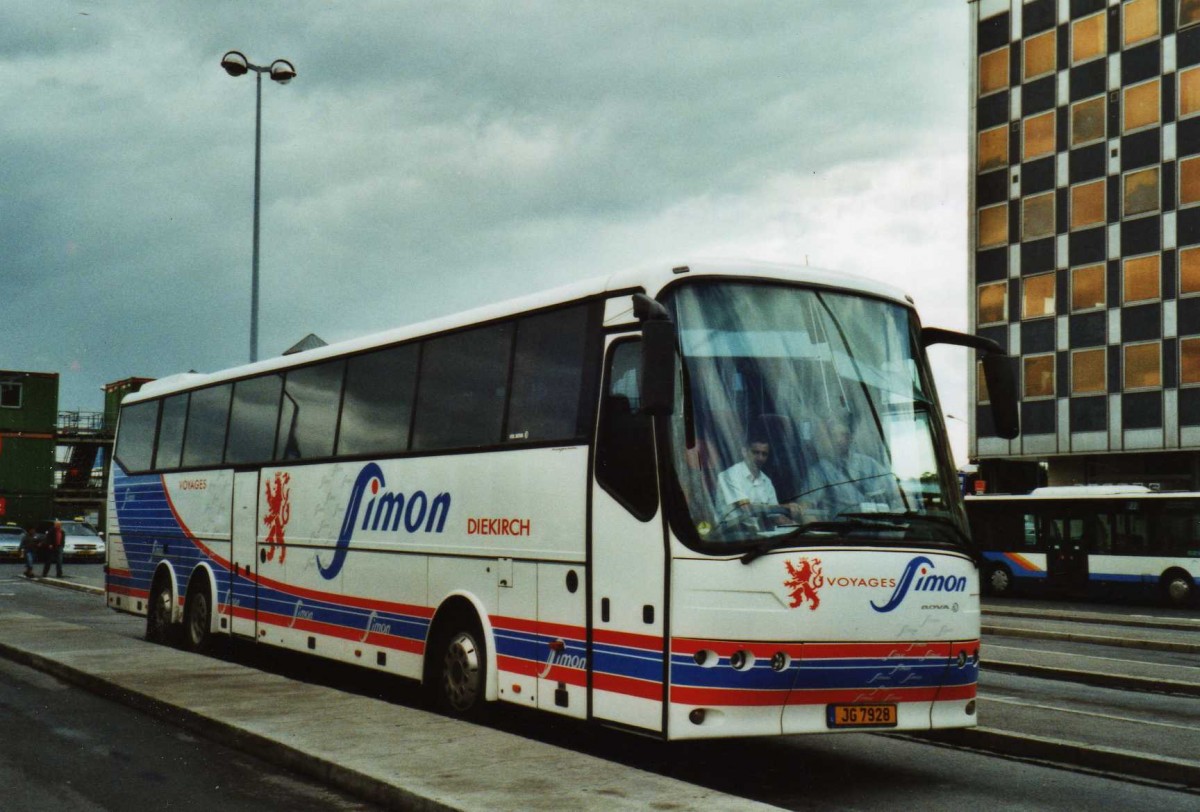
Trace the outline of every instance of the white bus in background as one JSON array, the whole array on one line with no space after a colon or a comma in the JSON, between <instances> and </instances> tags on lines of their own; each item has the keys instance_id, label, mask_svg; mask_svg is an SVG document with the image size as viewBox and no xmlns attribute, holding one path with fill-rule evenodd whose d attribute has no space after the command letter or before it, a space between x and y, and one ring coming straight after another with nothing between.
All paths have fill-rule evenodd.
<instances>
[{"instance_id":1,"label":"white bus in background","mask_svg":"<svg viewBox=\"0 0 1200 812\"><path fill-rule=\"evenodd\" d=\"M921 326L909 299L886 285L810 269L748 263L693 265L621 274L365 338L211 374L188 374L151 383L123 402L109 496L108 605L145 616L147 637L200 650L224 634L421 680L445 711L468 716L487 701L501 701L676 739L871 728L922 729L973 726L979 643L978 574L924 345L944 341L983 349L1000 432L1016 433L1010 363L986 340ZM858 501L844 502L849 483L822 481L820 443L844 424L856 428L856 455L872 454L877 467ZM730 505L721 476L747 458L753 444L776 494L769 502Z\"/></svg>"},{"instance_id":2,"label":"white bus in background","mask_svg":"<svg viewBox=\"0 0 1200 812\"><path fill-rule=\"evenodd\" d=\"M1015 590L1045 589L1073 595L1095 597L1125 593L1159 597L1170 605L1184 607L1195 603L1200 575L1200 493L1154 491L1142 485L1043 486L1026 495L995 495L967 497L967 507L975 541L985 560L985 590L1000 596Z\"/></svg>"}]
</instances>

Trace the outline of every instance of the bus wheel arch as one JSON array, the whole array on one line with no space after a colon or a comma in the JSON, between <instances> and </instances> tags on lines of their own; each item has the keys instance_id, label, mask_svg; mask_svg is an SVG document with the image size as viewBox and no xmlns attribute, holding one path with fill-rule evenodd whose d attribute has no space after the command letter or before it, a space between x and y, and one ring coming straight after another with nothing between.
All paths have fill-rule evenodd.
<instances>
[{"instance_id":1,"label":"bus wheel arch","mask_svg":"<svg viewBox=\"0 0 1200 812\"><path fill-rule=\"evenodd\" d=\"M1002 596L1011 594L1013 587L1013 577L1010 569L1004 563L992 562L987 567L985 577L986 593L993 596Z\"/></svg>"},{"instance_id":2,"label":"bus wheel arch","mask_svg":"<svg viewBox=\"0 0 1200 812\"><path fill-rule=\"evenodd\" d=\"M182 638L185 646L188 650L199 652L204 651L211 647L213 635L214 605L213 575L207 564L202 564L194 569L189 579L184 605Z\"/></svg>"},{"instance_id":3,"label":"bus wheel arch","mask_svg":"<svg viewBox=\"0 0 1200 812\"><path fill-rule=\"evenodd\" d=\"M178 612L177 606L178 584L173 568L163 562L156 570L152 579L147 607L145 639L153 643L174 644L177 632Z\"/></svg>"},{"instance_id":4,"label":"bus wheel arch","mask_svg":"<svg viewBox=\"0 0 1200 812\"><path fill-rule=\"evenodd\" d=\"M1196 593L1195 583L1187 571L1177 568L1173 568L1164 572L1160 579L1160 590L1165 601L1170 605L1176 607L1183 607L1188 605L1194 600Z\"/></svg>"},{"instance_id":5,"label":"bus wheel arch","mask_svg":"<svg viewBox=\"0 0 1200 812\"><path fill-rule=\"evenodd\" d=\"M496 698L497 689L493 634L486 614L475 599L463 594L455 594L447 598L438 608L431 623L426 642L423 673L423 683L434 705L445 713L466 718L481 715L483 704Z\"/></svg>"}]
</instances>

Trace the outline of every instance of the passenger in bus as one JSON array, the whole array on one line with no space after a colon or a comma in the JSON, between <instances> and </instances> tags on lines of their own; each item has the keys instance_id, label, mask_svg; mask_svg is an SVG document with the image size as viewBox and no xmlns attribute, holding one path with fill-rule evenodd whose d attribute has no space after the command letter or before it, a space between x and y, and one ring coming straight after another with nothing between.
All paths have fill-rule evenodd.
<instances>
[{"instance_id":1,"label":"passenger in bus","mask_svg":"<svg viewBox=\"0 0 1200 812\"><path fill-rule=\"evenodd\" d=\"M761 436L751 436L742 448L743 459L718 475L718 503L722 512L721 522L726 523L733 521L745 522L766 529L776 526L793 524L799 519L800 511L798 506L793 504L781 505L769 476L762 470L770 455L770 444Z\"/></svg>"},{"instance_id":2,"label":"passenger in bus","mask_svg":"<svg viewBox=\"0 0 1200 812\"><path fill-rule=\"evenodd\" d=\"M893 472L875 457L857 450L855 442L855 430L849 419L834 419L828 427L815 432L817 458L809 467L809 482L801 505L821 519L832 519L845 513L893 511L903 511L905 507L897 479Z\"/></svg>"}]
</instances>

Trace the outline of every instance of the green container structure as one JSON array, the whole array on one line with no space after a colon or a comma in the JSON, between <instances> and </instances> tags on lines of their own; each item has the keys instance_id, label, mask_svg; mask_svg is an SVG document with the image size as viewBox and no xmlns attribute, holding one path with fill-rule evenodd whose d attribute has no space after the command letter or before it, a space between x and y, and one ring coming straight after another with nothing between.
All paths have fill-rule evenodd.
<instances>
[{"instance_id":1,"label":"green container structure","mask_svg":"<svg viewBox=\"0 0 1200 812\"><path fill-rule=\"evenodd\" d=\"M105 398L104 415L104 428L111 435L115 430L117 423L121 401L125 395L139 391L144 384L154 380L153 378L133 377L104 385Z\"/></svg>"},{"instance_id":2,"label":"green container structure","mask_svg":"<svg viewBox=\"0 0 1200 812\"><path fill-rule=\"evenodd\" d=\"M26 528L38 521L52 518L54 509L56 427L58 408L59 374L8 370L0 370L0 524L15 524Z\"/></svg>"}]
</instances>

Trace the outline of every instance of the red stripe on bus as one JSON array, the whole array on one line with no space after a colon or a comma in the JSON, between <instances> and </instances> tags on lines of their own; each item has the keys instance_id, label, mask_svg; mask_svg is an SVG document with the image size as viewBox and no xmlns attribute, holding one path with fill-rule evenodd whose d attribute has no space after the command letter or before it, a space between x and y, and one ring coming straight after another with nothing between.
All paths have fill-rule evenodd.
<instances>
[{"instance_id":1,"label":"red stripe on bus","mask_svg":"<svg viewBox=\"0 0 1200 812\"><path fill-rule=\"evenodd\" d=\"M374 632L368 633L365 639L363 631L349 627L301 618L294 618L259 611L258 622L263 625L287 628L370 645L421 654L425 648L423 642L407 638Z\"/></svg>"},{"instance_id":2,"label":"red stripe on bus","mask_svg":"<svg viewBox=\"0 0 1200 812\"><path fill-rule=\"evenodd\" d=\"M593 676L593 689L648 699L661 702L663 697L662 683L658 682L653 682L612 674L596 672Z\"/></svg>"},{"instance_id":3,"label":"red stripe on bus","mask_svg":"<svg viewBox=\"0 0 1200 812\"><path fill-rule=\"evenodd\" d=\"M509 656L497 655L497 666L499 671L527 677L531 676L558 682L562 682L581 687L586 685L586 672L581 669L569 668L562 666L552 666L547 674L543 674L545 663Z\"/></svg>"},{"instance_id":4,"label":"red stripe on bus","mask_svg":"<svg viewBox=\"0 0 1200 812\"><path fill-rule=\"evenodd\" d=\"M663 647L663 638L658 636L646 635L634 633L595 629L593 633L593 641L598 644L603 644L634 648L657 652L661 652Z\"/></svg>"}]
</instances>

